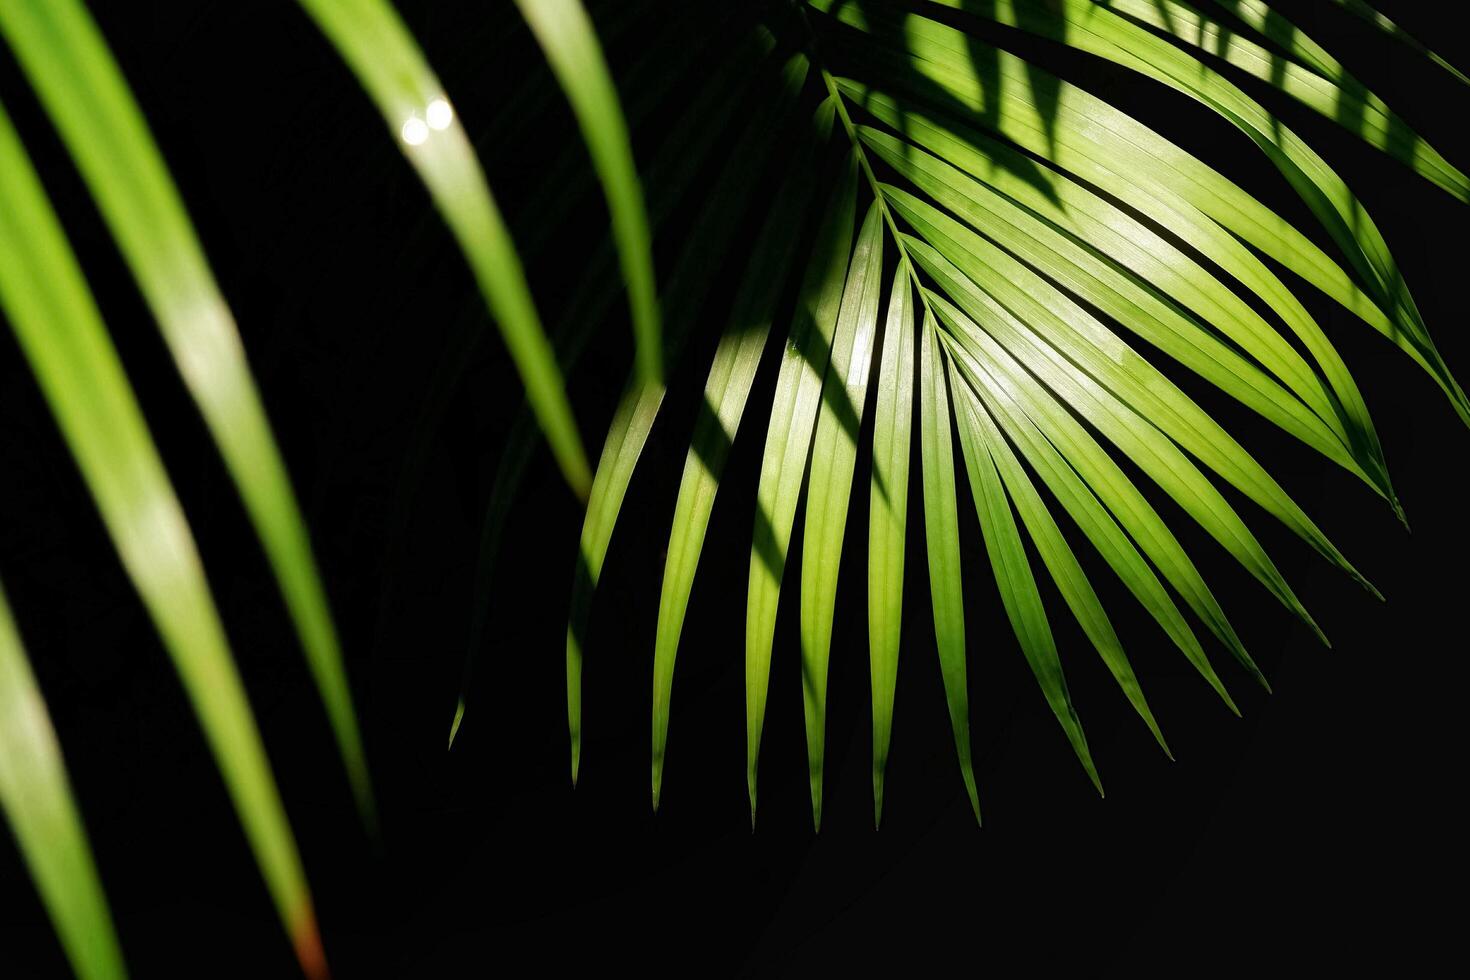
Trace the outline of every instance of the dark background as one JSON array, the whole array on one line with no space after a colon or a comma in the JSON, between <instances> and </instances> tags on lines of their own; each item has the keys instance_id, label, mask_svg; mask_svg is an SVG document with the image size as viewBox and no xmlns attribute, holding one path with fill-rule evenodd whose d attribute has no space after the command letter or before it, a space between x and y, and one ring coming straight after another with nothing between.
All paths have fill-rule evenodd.
<instances>
[{"instance_id":1,"label":"dark background","mask_svg":"<svg viewBox=\"0 0 1470 980\"><path fill-rule=\"evenodd\" d=\"M1452 805L1463 764L1460 718L1466 432L1430 380L1374 333L1302 291L1355 372L1377 422L1413 534L1358 483L1184 378L1388 597L1379 605L1257 512L1241 508L1335 645L1329 652L1177 519L1175 524L1276 690L1268 697L1221 653L1215 660L1245 713L1234 719L1115 583L1094 576L1179 761L1164 759L1064 612L1054 619L1069 679L1108 793L1100 800L1076 764L1014 645L967 517L971 708L985 829L976 830L956 769L928 620L921 538L910 542L906 628L883 830L871 829L862 492L850 517L832 665L825 826L812 835L804 774L795 617L782 606L762 760L760 826L751 834L743 784L742 624L752 503L773 370L765 363L717 505L678 664L662 812L648 808L648 681L663 548L696 396L741 260L724 260L628 498L594 608L586 671L582 781L574 793L567 777L562 641L579 510L543 450L534 457L491 584L490 625L455 751L444 750L471 629L481 518L520 391L461 259L371 106L300 10L281 0L269 4L91 3L151 122L238 320L314 537L366 733L384 825L377 847L360 830L323 715L267 568L225 472L89 199L9 55L0 49L0 94L30 147L91 280L196 534L300 843L334 970L340 977L628 967L645 973L961 967L1159 974L1223 967L1418 968L1439 961L1458 922L1445 891L1464 870ZM291 955L176 677L113 553L12 337L0 334L0 570L55 721L134 976L292 976ZM548 323L555 323L595 253L607 219L585 166L572 167L567 213L550 223L535 193L558 159L581 152L561 98L521 99L550 80L510 4L399 4L473 135L519 241L549 236L529 268ZM1450 365L1470 376L1464 325L1465 207L1327 122L1250 84L1347 177L1384 231ZM1457 164L1470 162L1465 87L1320 0L1279 3ZM1106 82L1109 96L1294 218L1302 208L1243 137L1185 99L1047 46L1017 42L1075 78ZM0 943L6 976L55 976L65 964L12 844L0 843ZM620 297L570 382L589 452L596 454L630 359ZM715 5L693 5L671 50L695 44L694 68L634 136L646 162L702 73L737 34ZM1454 62L1470 64L1447 3L1379 4ZM696 223L686 200L658 242L659 270L671 269ZM606 42L620 79L640 57L636 32ZM638 23L656 24L676 5L653 2ZM769 178L744 211L758 221Z\"/></svg>"}]
</instances>

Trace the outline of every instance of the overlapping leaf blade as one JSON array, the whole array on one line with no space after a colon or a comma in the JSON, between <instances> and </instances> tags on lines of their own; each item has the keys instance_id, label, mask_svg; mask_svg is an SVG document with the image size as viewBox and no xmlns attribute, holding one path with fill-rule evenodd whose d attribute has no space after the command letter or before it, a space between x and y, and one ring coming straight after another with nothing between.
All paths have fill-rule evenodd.
<instances>
[{"instance_id":1,"label":"overlapping leaf blade","mask_svg":"<svg viewBox=\"0 0 1470 980\"><path fill-rule=\"evenodd\" d=\"M884 227L876 200L869 208L854 249L832 343L809 460L802 557L800 603L803 698L807 740L808 767L814 826L820 830L825 747L827 681L838 576L872 354L876 341L881 285Z\"/></svg>"},{"instance_id":2,"label":"overlapping leaf blade","mask_svg":"<svg viewBox=\"0 0 1470 980\"><path fill-rule=\"evenodd\" d=\"M574 578L566 640L567 688L572 781L575 785L579 769L581 746L581 685L583 649L591 601L630 481L668 389L662 382L644 383L636 372L629 381L609 427L584 518ZM767 147L784 128L781 124L807 76L808 60L799 53L789 58L780 77L782 100L773 118L747 124L742 142L749 152L749 160L727 168L719 185L712 191L711 208L728 213L713 215L698 245L686 251L669 290L666 341L670 360L675 360L695 318L708 280L745 204Z\"/></svg>"},{"instance_id":3,"label":"overlapping leaf blade","mask_svg":"<svg viewBox=\"0 0 1470 980\"><path fill-rule=\"evenodd\" d=\"M998 473L1038 553L1050 572L1060 593L1128 699L1166 753L1172 756L1108 616L1071 549L1030 478L975 391L985 383L978 376L968 373L959 359L951 359L951 365L960 365L956 373L964 382L953 386L961 392L959 398L976 428L971 437L987 448Z\"/></svg>"},{"instance_id":4,"label":"overlapping leaf blade","mask_svg":"<svg viewBox=\"0 0 1470 980\"><path fill-rule=\"evenodd\" d=\"M1072 374L1085 387L1090 378L1294 531L1316 550L1376 594L1372 588L1275 481L1234 439L1151 365L1075 303L984 240L911 195L897 189L884 189L896 207L936 247L927 253L926 269L942 280L955 299L966 309L966 299L983 303L974 287L978 284L1036 339L1036 351L1062 374Z\"/></svg>"},{"instance_id":5,"label":"overlapping leaf blade","mask_svg":"<svg viewBox=\"0 0 1470 980\"><path fill-rule=\"evenodd\" d=\"M777 607L795 513L804 477L848 265L856 207L858 162L855 151L849 155L831 198L809 260L782 355L766 438L757 495L747 597L745 662L747 787L753 824L756 812L758 760L768 689Z\"/></svg>"},{"instance_id":6,"label":"overlapping leaf blade","mask_svg":"<svg viewBox=\"0 0 1470 980\"><path fill-rule=\"evenodd\" d=\"M973 400L957 399L954 406L961 447L991 567L1008 617L1026 659L1076 755L1099 793L1104 791L1068 690L1052 633L1009 500L994 463L991 448L976 418ZM961 383L951 369L950 382L952 390Z\"/></svg>"},{"instance_id":7,"label":"overlapping leaf blade","mask_svg":"<svg viewBox=\"0 0 1470 980\"><path fill-rule=\"evenodd\" d=\"M1048 187L1060 203L1053 205L1046 195L1013 172L1014 160L999 155L988 180L1024 197L1032 210L918 148L865 128L861 137L888 163L935 201L1017 257L1287 431L1374 486L1371 478L1351 455L1351 445L1329 392L1299 354L1247 304L1183 253L1105 201L1058 177ZM1208 311L1224 337L1218 337L1168 296L1193 299L1196 310ZM1271 377L1226 342L1226 338L1273 367ZM1073 238L1046 219L1053 218L1080 234ZM1274 377L1289 379L1287 391Z\"/></svg>"},{"instance_id":8,"label":"overlapping leaf blade","mask_svg":"<svg viewBox=\"0 0 1470 980\"><path fill-rule=\"evenodd\" d=\"M813 136L773 203L755 246L727 327L716 350L704 390L703 403L695 423L674 510L661 588L653 673L652 792L654 809L658 808L662 786L674 668L688 602L715 498L777 311L778 301L793 259L815 181L815 150L826 145L832 130L833 104L824 100L813 120Z\"/></svg>"},{"instance_id":9,"label":"overlapping leaf blade","mask_svg":"<svg viewBox=\"0 0 1470 980\"><path fill-rule=\"evenodd\" d=\"M1153 27L1196 56L1212 54L1269 84L1313 110L1337 122L1463 202L1470 201L1470 180L1416 133L1379 98L1362 85L1278 12L1263 13L1261 5L1243 7L1239 12L1290 49L1291 53L1306 65L1287 60L1198 11L1174 0L1110 0L1109 9L1125 18Z\"/></svg>"},{"instance_id":10,"label":"overlapping leaf blade","mask_svg":"<svg viewBox=\"0 0 1470 980\"><path fill-rule=\"evenodd\" d=\"M974 123L993 130L1055 166L1097 186L1175 234L1262 297L1309 350L1326 374L1345 412L1354 420L1361 451L1381 460L1381 452L1361 400L1318 328L1298 299L1241 244L1250 244L1308 281L1398 345L1436 379L1461 417L1470 423L1470 403L1444 364L1400 284L1385 293L1373 275L1361 286L1309 238L1217 172L1109 104L1055 78L1037 66L955 30L919 18L895 19L891 9L874 3L873 8L833 7L834 18L861 31L871 30L869 19L884 26L884 37L896 31L906 46L900 50L869 37L861 43L844 36L843 54L870 79L882 79L961 119L958 129ZM875 91L871 81L843 80L842 89L862 103ZM993 70L981 75L972 60L974 49L986 50L993 59ZM935 150L952 164L971 169L946 151ZM962 136L954 150L963 157L966 143ZM891 123L903 130L907 115ZM1355 239L1346 245L1362 255ZM914 139L927 135L915 128ZM940 126L955 131L955 122Z\"/></svg>"}]
</instances>

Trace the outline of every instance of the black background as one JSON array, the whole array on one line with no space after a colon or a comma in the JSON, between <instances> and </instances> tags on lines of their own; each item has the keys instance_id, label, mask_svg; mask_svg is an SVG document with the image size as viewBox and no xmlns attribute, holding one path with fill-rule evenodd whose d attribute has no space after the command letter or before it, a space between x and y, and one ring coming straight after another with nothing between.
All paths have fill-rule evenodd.
<instances>
[{"instance_id":1,"label":"black background","mask_svg":"<svg viewBox=\"0 0 1470 980\"><path fill-rule=\"evenodd\" d=\"M87 194L7 52L0 54L0 94L31 149L95 290L194 528L301 846L334 972L343 977L583 968L760 973L843 968L1055 970L1156 974L1258 966L1416 970L1443 955L1459 922L1447 893L1464 867L1456 836L1464 554L1470 542L1461 484L1470 437L1428 378L1364 326L1302 291L1355 372L1377 422L1413 534L1361 486L1186 379L1389 599L1379 605L1257 512L1243 511L1335 645L1324 651L1241 572L1174 521L1276 690L1268 697L1221 655L1215 659L1245 713L1236 720L1118 589L1094 575L1179 761L1165 760L1064 613L1054 618L1068 676L1108 793L1100 800L1078 768L1015 648L967 517L971 708L985 828L976 830L955 765L928 620L921 540L911 541L904 646L883 830L871 825L862 493L849 520L832 667L824 828L812 835L803 765L794 616L783 605L764 743L759 827L751 834L743 786L742 622L750 517L773 364L765 363L716 508L679 659L662 812L648 808L648 680L663 547L697 391L733 282L721 274L631 489L592 614L581 785L567 780L562 638L579 512L543 450L534 458L494 582L491 628L454 753L444 752L471 620L480 519L519 390L458 253L367 100L299 9L284 0L265 4L92 3L172 168L239 325L309 522L354 682L384 821L380 846L363 835L299 650L233 489ZM291 976L291 955L172 668L118 564L11 335L0 336L0 571L53 714L134 976ZM1383 229L1450 365L1466 377L1464 207L1325 121L1249 85L1340 169ZM493 134L510 92L544 67L509 4L399 4L473 135ZM1320 0L1280 4L1457 164L1470 161L1466 89ZM1302 210L1245 138L1179 96L1024 41L1079 79L1108 79L1108 95L1294 218ZM535 233L532 190L576 138L560 98L549 99L535 126L501 131L481 151L517 238ZM12 844L0 844L0 946L4 976L55 976L65 964ZM596 188L583 178L571 213L531 269L536 295L553 323L606 226ZM629 362L625 316L616 308L571 380L585 440L595 454ZM1470 64L1448 4L1380 4L1456 63ZM695 10L687 41L716 54L735 32ZM686 206L658 245L659 269L672 267L691 220ZM645 160L669 121L659 112L635 136ZM637 58L635 36L607 43L617 72Z\"/></svg>"}]
</instances>

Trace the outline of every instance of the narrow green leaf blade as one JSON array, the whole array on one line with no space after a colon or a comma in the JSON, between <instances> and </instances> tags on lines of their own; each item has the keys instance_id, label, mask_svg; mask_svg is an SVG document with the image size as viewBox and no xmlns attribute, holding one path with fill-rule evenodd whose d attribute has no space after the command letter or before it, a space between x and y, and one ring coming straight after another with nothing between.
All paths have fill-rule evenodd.
<instances>
[{"instance_id":1,"label":"narrow green leaf blade","mask_svg":"<svg viewBox=\"0 0 1470 980\"><path fill-rule=\"evenodd\" d=\"M973 770L969 721L964 608L951 417L951 399L934 320L926 308L920 347L918 412L920 420L921 466L927 563L938 659L962 777L978 824L981 818Z\"/></svg>"},{"instance_id":2,"label":"narrow green leaf blade","mask_svg":"<svg viewBox=\"0 0 1470 980\"><path fill-rule=\"evenodd\" d=\"M579 0L515 0L541 46L573 108L605 190L616 241L629 291L640 376L644 384L662 381L662 346L649 226L625 120L591 20Z\"/></svg>"},{"instance_id":3,"label":"narrow green leaf blade","mask_svg":"<svg viewBox=\"0 0 1470 980\"><path fill-rule=\"evenodd\" d=\"M927 195L974 229L1297 438L1385 493L1353 456L1351 441L1329 388L1286 340L1248 305L1205 269L1152 231L1095 195L1058 176L1044 193L1015 172L1021 166L1014 156L975 147L994 163L987 182L978 181L921 149L871 129L863 129L863 141ZM1187 299L1220 330L1220 337L1175 303ZM1269 374L1225 341L1229 340L1269 368Z\"/></svg>"},{"instance_id":4,"label":"narrow green leaf blade","mask_svg":"<svg viewBox=\"0 0 1470 980\"><path fill-rule=\"evenodd\" d=\"M1043 562L1047 567L1063 598L1126 696L1166 754L1173 758L1107 614L1071 549L1025 470L976 392L985 382L981 378L966 371L961 361L952 358L951 365L960 365L958 373L967 383L956 385L961 400L977 426L979 439L987 448L1005 487Z\"/></svg>"},{"instance_id":5,"label":"narrow green leaf blade","mask_svg":"<svg viewBox=\"0 0 1470 980\"><path fill-rule=\"evenodd\" d=\"M783 352L770 416L758 486L747 599L745 666L747 755L747 788L754 825L758 760L768 687L777 608L794 517L804 478L817 412L845 281L855 216L858 163L856 154L849 154L813 247Z\"/></svg>"},{"instance_id":6,"label":"narrow green leaf blade","mask_svg":"<svg viewBox=\"0 0 1470 980\"><path fill-rule=\"evenodd\" d=\"M1065 460L1087 484L1206 626L1259 681L1266 682L1194 565L1164 521L1092 435L1037 378L1025 369L1006 349L937 294L930 293L930 299L951 330L951 335L971 354L980 359L997 384L988 390L1008 393ZM1211 682L1225 696L1217 681Z\"/></svg>"},{"instance_id":7,"label":"narrow green leaf blade","mask_svg":"<svg viewBox=\"0 0 1470 980\"><path fill-rule=\"evenodd\" d=\"M914 395L916 322L907 259L902 259L892 282L876 383L872 464L870 478L868 589L868 619L873 738L872 769L875 828L881 824L885 772L891 736L901 638L903 588Z\"/></svg>"},{"instance_id":8,"label":"narrow green leaf blade","mask_svg":"<svg viewBox=\"0 0 1470 980\"><path fill-rule=\"evenodd\" d=\"M175 186L122 75L85 8L75 0L0 0L0 25L77 164L158 323L165 342L228 467L275 574L330 721L359 809L370 828L376 825L369 772L337 638L304 523L245 357L236 325L218 289Z\"/></svg>"},{"instance_id":9,"label":"narrow green leaf blade","mask_svg":"<svg viewBox=\"0 0 1470 980\"><path fill-rule=\"evenodd\" d=\"M834 335L810 456L803 542L800 596L803 697L814 827L820 831L824 764L827 680L838 577L872 354L875 345L881 286L884 226L877 200L869 208L854 249Z\"/></svg>"},{"instance_id":10,"label":"narrow green leaf blade","mask_svg":"<svg viewBox=\"0 0 1470 980\"><path fill-rule=\"evenodd\" d=\"M109 980L127 975L88 840L71 792L60 747L39 688L32 673L4 595L0 589L0 810L5 814L73 970L83 980Z\"/></svg>"},{"instance_id":11,"label":"narrow green leaf blade","mask_svg":"<svg viewBox=\"0 0 1470 980\"><path fill-rule=\"evenodd\" d=\"M1007 495L996 469L991 449L977 421L973 399L957 399L954 406L963 456L993 573L1005 608L1024 655L1074 751L1100 795L1104 792L1080 723L1069 694L1050 626ZM951 388L958 388L961 383L950 368Z\"/></svg>"},{"instance_id":12,"label":"narrow green leaf blade","mask_svg":"<svg viewBox=\"0 0 1470 980\"><path fill-rule=\"evenodd\" d=\"M813 137L803 149L773 203L756 244L728 325L715 352L691 439L673 515L662 580L654 653L651 772L653 808L658 810L664 768L674 668L687 607L715 499L777 311L777 305L792 264L815 184L815 150L827 144L833 125L833 104L824 100L813 120Z\"/></svg>"},{"instance_id":13,"label":"narrow green leaf blade","mask_svg":"<svg viewBox=\"0 0 1470 980\"><path fill-rule=\"evenodd\" d=\"M644 383L636 371L629 380L606 437L585 514L573 582L566 643L568 702L572 782L577 781L581 748L581 677L591 601L631 479L667 392L663 382ZM697 316L707 286L738 226L741 211L749 206L749 195L772 143L785 129L783 122L803 84L809 67L805 56L798 54L789 58L782 72L780 96L772 115L751 118L738 141L749 156L728 165L711 191L701 215L705 232L684 252L668 290L667 307L670 314L664 338L671 361L676 361L682 344Z\"/></svg>"},{"instance_id":14,"label":"narrow green leaf blade","mask_svg":"<svg viewBox=\"0 0 1470 980\"><path fill-rule=\"evenodd\" d=\"M1174 39L1177 44L1196 56L1212 54L1270 85L1314 111L1338 123L1462 202L1470 201L1470 181L1380 99L1335 63L1323 64L1323 59L1311 57L1320 50L1277 10L1253 17L1264 5L1241 3L1235 12L1263 29L1271 38L1281 38L1290 48L1316 63L1310 69L1282 57L1210 17L1176 0L1112 0L1109 7L1117 14L1152 27Z\"/></svg>"},{"instance_id":15,"label":"narrow green leaf blade","mask_svg":"<svg viewBox=\"0 0 1470 980\"><path fill-rule=\"evenodd\" d=\"M381 0L299 0L302 6L332 43L373 100L410 163L415 167L463 251L526 387L527 396L566 479L579 499L586 499L592 476L554 352L542 327L517 251L454 108L414 40L391 5Z\"/></svg>"},{"instance_id":16,"label":"narrow green leaf blade","mask_svg":"<svg viewBox=\"0 0 1470 980\"><path fill-rule=\"evenodd\" d=\"M1072 300L990 243L906 192L895 189L888 196L934 247L922 249L926 265L963 307L967 301L986 304L976 291L977 286L1004 308L1011 322L1020 323L1038 342L1037 350L1059 371L1090 379L1229 482L1380 599L1376 590L1366 581L1260 464L1205 412L1153 366Z\"/></svg>"},{"instance_id":17,"label":"narrow green leaf blade","mask_svg":"<svg viewBox=\"0 0 1470 980\"><path fill-rule=\"evenodd\" d=\"M981 346L968 348L945 333L946 348L967 378L977 379L970 385L995 420L1115 572L1235 714L1240 714L1190 627L1136 547L1104 505L1021 406L1027 397L989 360Z\"/></svg>"},{"instance_id":18,"label":"narrow green leaf blade","mask_svg":"<svg viewBox=\"0 0 1470 980\"><path fill-rule=\"evenodd\" d=\"M1057 396L1075 408L1168 493L1288 609L1313 630L1326 645L1327 639L1245 524L1221 494L1170 439L1154 425L1155 417L1141 415L1085 373L1052 358L1044 341L993 298L993 294L967 278L921 240L908 240L911 255L932 275L936 277L972 321L939 296L934 305L947 325L961 331L975 327L976 321ZM996 288L994 280L987 280L987 287Z\"/></svg>"},{"instance_id":19,"label":"narrow green leaf blade","mask_svg":"<svg viewBox=\"0 0 1470 980\"><path fill-rule=\"evenodd\" d=\"M1393 38L1405 44L1422 54L1464 84L1470 85L1470 77L1423 44L1369 4L1363 0L1330 0L1334 3Z\"/></svg>"},{"instance_id":20,"label":"narrow green leaf blade","mask_svg":"<svg viewBox=\"0 0 1470 980\"><path fill-rule=\"evenodd\" d=\"M126 570L147 607L191 699L273 899L305 972L312 977L326 976L326 966L306 880L265 752L215 607L189 526L167 477L120 362L45 193L5 113L0 108L0 302L94 500Z\"/></svg>"},{"instance_id":21,"label":"narrow green leaf blade","mask_svg":"<svg viewBox=\"0 0 1470 980\"><path fill-rule=\"evenodd\" d=\"M863 68L953 114L997 132L1045 160L1115 196L1174 233L1263 297L1320 363L1343 406L1369 432L1360 395L1342 378L1319 328L1297 298L1244 246L1250 244L1314 285L1400 347L1436 380L1464 421L1470 424L1470 403L1435 348L1405 292L1396 288L1386 295L1371 283L1363 287L1300 231L1216 171L1109 104L1002 50L990 48L975 38L931 24L921 33L904 34L904 47L897 51L873 41L850 44L853 60ZM864 84L843 79L838 87L860 103L894 101ZM878 5L860 14L849 4L833 15L861 30L868 30L866 17L884 17ZM922 143L933 135L922 122L911 128L908 113L884 120ZM941 153L947 160L983 178L984 172L964 164L964 138ZM975 49L994 57L995 78L982 78L972 63ZM955 133L967 128L946 123L938 128ZM1375 439L1363 448L1381 458Z\"/></svg>"}]
</instances>

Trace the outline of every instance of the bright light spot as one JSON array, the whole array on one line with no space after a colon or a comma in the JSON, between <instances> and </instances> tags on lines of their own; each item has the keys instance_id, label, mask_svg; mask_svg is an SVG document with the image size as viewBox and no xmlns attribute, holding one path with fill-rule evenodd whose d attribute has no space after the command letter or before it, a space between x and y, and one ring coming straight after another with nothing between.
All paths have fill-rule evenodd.
<instances>
[{"instance_id":1,"label":"bright light spot","mask_svg":"<svg viewBox=\"0 0 1470 980\"><path fill-rule=\"evenodd\" d=\"M401 131L401 135L404 142L411 146L420 146L429 138L429 129L425 122L416 116L412 116L404 123Z\"/></svg>"},{"instance_id":2,"label":"bright light spot","mask_svg":"<svg viewBox=\"0 0 1470 980\"><path fill-rule=\"evenodd\" d=\"M442 98L436 98L427 105L426 114L428 126L435 130L444 130L452 123L454 116L453 110L447 101Z\"/></svg>"}]
</instances>

